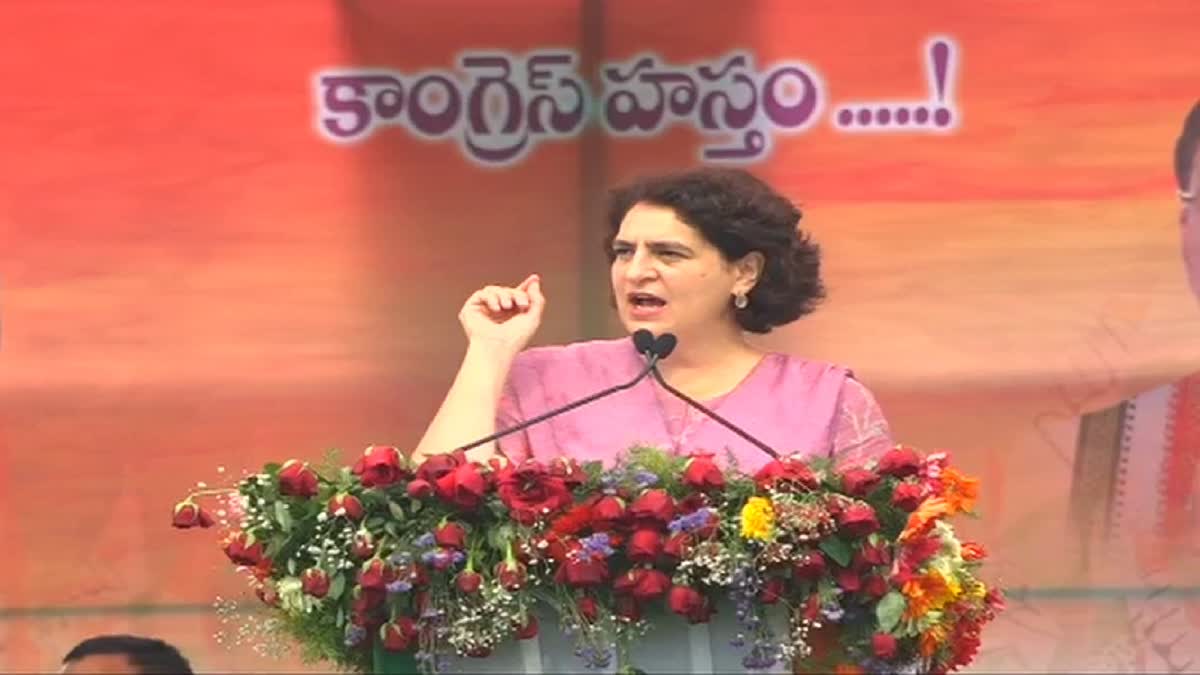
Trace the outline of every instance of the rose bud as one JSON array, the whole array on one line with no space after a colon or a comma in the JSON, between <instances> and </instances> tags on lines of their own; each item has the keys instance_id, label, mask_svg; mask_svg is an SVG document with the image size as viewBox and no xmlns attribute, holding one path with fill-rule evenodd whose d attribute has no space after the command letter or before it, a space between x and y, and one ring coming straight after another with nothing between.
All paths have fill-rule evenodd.
<instances>
[{"instance_id":1,"label":"rose bud","mask_svg":"<svg viewBox=\"0 0 1200 675\"><path fill-rule=\"evenodd\" d=\"M462 551L465 547L466 531L459 523L450 522L442 525L435 530L435 542L440 546L447 548Z\"/></svg>"},{"instance_id":2,"label":"rose bud","mask_svg":"<svg viewBox=\"0 0 1200 675\"><path fill-rule=\"evenodd\" d=\"M836 581L838 585L843 591L853 593L862 589L862 579L858 573L849 569L844 569L837 572L836 577Z\"/></svg>"},{"instance_id":3,"label":"rose bud","mask_svg":"<svg viewBox=\"0 0 1200 675\"><path fill-rule=\"evenodd\" d=\"M369 446L353 467L352 472L359 477L364 487L386 487L399 481L404 475L404 471L399 450L390 446Z\"/></svg>"},{"instance_id":4,"label":"rose bud","mask_svg":"<svg viewBox=\"0 0 1200 675\"><path fill-rule=\"evenodd\" d=\"M863 503L857 503L849 506L837 517L842 530L852 536L865 536L880 529L874 510L870 505Z\"/></svg>"},{"instance_id":5,"label":"rose bud","mask_svg":"<svg viewBox=\"0 0 1200 675\"><path fill-rule=\"evenodd\" d=\"M800 580L810 580L814 581L818 579L825 573L827 566L824 557L820 552L814 551L809 551L798 556L793 565L793 578Z\"/></svg>"},{"instance_id":6,"label":"rose bud","mask_svg":"<svg viewBox=\"0 0 1200 675\"><path fill-rule=\"evenodd\" d=\"M528 615L526 623L518 628L515 634L516 639L521 640L528 640L538 635L539 626L536 617L531 614Z\"/></svg>"},{"instance_id":7,"label":"rose bud","mask_svg":"<svg viewBox=\"0 0 1200 675\"><path fill-rule=\"evenodd\" d=\"M609 495L601 498L592 505L591 512L596 530L610 530L619 526L626 516L626 508L624 502L618 497Z\"/></svg>"},{"instance_id":8,"label":"rose bud","mask_svg":"<svg viewBox=\"0 0 1200 675\"><path fill-rule=\"evenodd\" d=\"M656 530L643 528L634 532L628 541L627 554L630 560L637 563L653 563L658 557L662 549L662 535Z\"/></svg>"},{"instance_id":9,"label":"rose bud","mask_svg":"<svg viewBox=\"0 0 1200 675\"><path fill-rule=\"evenodd\" d=\"M328 574L324 569L313 567L308 569L301 575L302 587L303 592L315 598L322 598L326 596L330 587L330 579Z\"/></svg>"},{"instance_id":10,"label":"rose bud","mask_svg":"<svg viewBox=\"0 0 1200 675\"><path fill-rule=\"evenodd\" d=\"M876 633L872 638L872 648L874 653L877 658L886 660L894 657L897 652L897 641L895 637L889 634L883 633Z\"/></svg>"},{"instance_id":11,"label":"rose bud","mask_svg":"<svg viewBox=\"0 0 1200 675\"><path fill-rule=\"evenodd\" d=\"M481 586L483 579L482 575L472 571L463 571L456 576L455 583L459 591L465 594L473 594L477 592Z\"/></svg>"},{"instance_id":12,"label":"rose bud","mask_svg":"<svg viewBox=\"0 0 1200 675\"><path fill-rule=\"evenodd\" d=\"M664 544L662 550L662 557L672 564L678 563L686 554L692 545L692 540L691 535L683 532L679 532L669 537Z\"/></svg>"},{"instance_id":13,"label":"rose bud","mask_svg":"<svg viewBox=\"0 0 1200 675\"><path fill-rule=\"evenodd\" d=\"M359 530L354 536L350 552L351 556L359 560L365 560L375 555L375 543L372 534L366 530Z\"/></svg>"},{"instance_id":14,"label":"rose bud","mask_svg":"<svg viewBox=\"0 0 1200 675\"><path fill-rule=\"evenodd\" d=\"M842 473L842 487L844 492L855 497L865 497L880 484L881 478L877 473L863 468L851 468Z\"/></svg>"},{"instance_id":15,"label":"rose bud","mask_svg":"<svg viewBox=\"0 0 1200 675\"><path fill-rule=\"evenodd\" d=\"M330 516L339 517L345 517L353 521L358 521L362 519L364 514L364 509L360 500L355 496L345 493L339 493L330 499L327 506L327 511Z\"/></svg>"},{"instance_id":16,"label":"rose bud","mask_svg":"<svg viewBox=\"0 0 1200 675\"><path fill-rule=\"evenodd\" d=\"M361 567L358 577L358 584L366 590L384 591L389 583L396 580L396 570L381 558L372 558Z\"/></svg>"},{"instance_id":17,"label":"rose bud","mask_svg":"<svg viewBox=\"0 0 1200 675\"><path fill-rule=\"evenodd\" d=\"M465 463L460 465L434 482L435 491L439 498L451 505L461 510L470 510L478 507L488 488L487 481L480 472L478 466L472 463Z\"/></svg>"},{"instance_id":18,"label":"rose bud","mask_svg":"<svg viewBox=\"0 0 1200 675\"><path fill-rule=\"evenodd\" d=\"M646 601L655 599L666 593L672 586L671 579L664 573L655 569L647 569L637 581L632 590L633 597L639 600Z\"/></svg>"},{"instance_id":19,"label":"rose bud","mask_svg":"<svg viewBox=\"0 0 1200 675\"><path fill-rule=\"evenodd\" d=\"M577 607L582 617L590 622L594 622L598 615L598 608L595 599L590 596L585 596L578 599L577 603Z\"/></svg>"},{"instance_id":20,"label":"rose bud","mask_svg":"<svg viewBox=\"0 0 1200 675\"><path fill-rule=\"evenodd\" d=\"M412 618L405 616L400 616L380 628L380 635L385 649L389 651L406 651L416 642L419 635L416 624Z\"/></svg>"},{"instance_id":21,"label":"rose bud","mask_svg":"<svg viewBox=\"0 0 1200 675\"><path fill-rule=\"evenodd\" d=\"M864 564L877 566L886 565L890 565L891 561L891 553L886 543L881 542L876 544L865 544L859 553Z\"/></svg>"},{"instance_id":22,"label":"rose bud","mask_svg":"<svg viewBox=\"0 0 1200 675\"><path fill-rule=\"evenodd\" d=\"M496 565L494 573L501 586L507 590L512 591L520 590L524 586L527 574L524 565L515 562L510 565L502 561Z\"/></svg>"},{"instance_id":23,"label":"rose bud","mask_svg":"<svg viewBox=\"0 0 1200 675\"><path fill-rule=\"evenodd\" d=\"M465 453L453 452L453 453L433 455L425 459L416 471L417 478L432 484L445 475L451 472L460 465L467 461Z\"/></svg>"},{"instance_id":24,"label":"rose bud","mask_svg":"<svg viewBox=\"0 0 1200 675\"><path fill-rule=\"evenodd\" d=\"M422 500L427 499L434 494L434 489L432 484L420 478L415 478L406 485L406 492L409 497L416 500Z\"/></svg>"},{"instance_id":25,"label":"rose bud","mask_svg":"<svg viewBox=\"0 0 1200 675\"><path fill-rule=\"evenodd\" d=\"M863 592L868 595L875 598L882 598L890 590L887 581L881 576L877 574L873 574L867 578L866 582L863 587Z\"/></svg>"},{"instance_id":26,"label":"rose bud","mask_svg":"<svg viewBox=\"0 0 1200 675\"><path fill-rule=\"evenodd\" d=\"M311 469L308 463L295 460L289 460L282 465L278 475L280 493L284 495L308 498L315 496L318 491L318 478L316 472Z\"/></svg>"},{"instance_id":27,"label":"rose bud","mask_svg":"<svg viewBox=\"0 0 1200 675\"><path fill-rule=\"evenodd\" d=\"M778 489L785 487L797 487L810 490L816 488L818 484L817 478L803 461L796 459L788 459L786 460L774 460L766 464L755 474L754 479L760 490Z\"/></svg>"},{"instance_id":28,"label":"rose bud","mask_svg":"<svg viewBox=\"0 0 1200 675\"><path fill-rule=\"evenodd\" d=\"M184 529L196 527L207 528L213 525L214 521L208 513L199 505L188 499L175 505L172 520L172 526L177 528Z\"/></svg>"},{"instance_id":29,"label":"rose bud","mask_svg":"<svg viewBox=\"0 0 1200 675\"><path fill-rule=\"evenodd\" d=\"M682 481L686 486L699 491L718 491L725 488L725 479L720 469L712 460L713 454L696 454L691 457L686 464L682 477Z\"/></svg>"},{"instance_id":30,"label":"rose bud","mask_svg":"<svg viewBox=\"0 0 1200 675\"><path fill-rule=\"evenodd\" d=\"M633 568L616 578L613 583L614 592L618 594L631 594L637 583L646 572L645 568Z\"/></svg>"},{"instance_id":31,"label":"rose bud","mask_svg":"<svg viewBox=\"0 0 1200 675\"><path fill-rule=\"evenodd\" d=\"M897 446L883 455L876 466L876 471L881 474L902 478L917 474L920 468L921 460L918 454L912 449L901 446Z\"/></svg>"},{"instance_id":32,"label":"rose bud","mask_svg":"<svg viewBox=\"0 0 1200 675\"><path fill-rule=\"evenodd\" d=\"M630 595L620 595L615 597L614 608L614 613L618 616L631 622L635 622L640 620L642 616L642 607L638 600Z\"/></svg>"},{"instance_id":33,"label":"rose bud","mask_svg":"<svg viewBox=\"0 0 1200 675\"><path fill-rule=\"evenodd\" d=\"M774 604L779 601L786 591L786 584L784 579L779 577L769 577L759 594L759 600L765 604Z\"/></svg>"},{"instance_id":34,"label":"rose bud","mask_svg":"<svg viewBox=\"0 0 1200 675\"><path fill-rule=\"evenodd\" d=\"M924 500L925 496L925 490L918 484L904 482L897 485L893 492L891 501L892 505L904 511L909 512L915 511Z\"/></svg>"},{"instance_id":35,"label":"rose bud","mask_svg":"<svg viewBox=\"0 0 1200 675\"><path fill-rule=\"evenodd\" d=\"M704 596L697 590L689 586L675 585L670 590L668 594L667 601L669 608L675 613L683 616L687 616L704 604L705 600Z\"/></svg>"},{"instance_id":36,"label":"rose bud","mask_svg":"<svg viewBox=\"0 0 1200 675\"><path fill-rule=\"evenodd\" d=\"M563 480L568 488L573 489L583 485L587 477L585 473L576 460L568 458L557 457L550 461L549 471L551 475L558 477Z\"/></svg>"},{"instance_id":37,"label":"rose bud","mask_svg":"<svg viewBox=\"0 0 1200 675\"><path fill-rule=\"evenodd\" d=\"M237 532L228 539L224 548L225 553L234 564L251 567L258 565L264 560L262 542L256 540L253 535L245 532Z\"/></svg>"},{"instance_id":38,"label":"rose bud","mask_svg":"<svg viewBox=\"0 0 1200 675\"><path fill-rule=\"evenodd\" d=\"M675 512L674 500L667 492L661 489L653 489L647 491L634 501L629 510L629 515L637 521L656 523L660 526L665 526L674 518Z\"/></svg>"}]
</instances>

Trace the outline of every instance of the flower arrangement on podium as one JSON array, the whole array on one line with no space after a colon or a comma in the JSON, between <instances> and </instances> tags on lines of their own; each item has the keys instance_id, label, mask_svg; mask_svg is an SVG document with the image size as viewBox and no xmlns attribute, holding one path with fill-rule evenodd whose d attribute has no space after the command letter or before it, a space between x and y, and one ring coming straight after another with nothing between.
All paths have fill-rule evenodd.
<instances>
[{"instance_id":1,"label":"flower arrangement on podium","mask_svg":"<svg viewBox=\"0 0 1200 675\"><path fill-rule=\"evenodd\" d=\"M775 459L750 476L706 453L682 457L648 447L630 448L611 468L568 460L476 463L459 453L431 457L415 467L395 447L371 446L352 467L318 468L294 459L247 476L226 494L237 512L221 544L230 561L247 574L258 596L307 657L366 672L379 652L410 653L421 672L438 672L451 656L485 658L504 642L532 638L540 629L535 608L542 607L572 636L584 666L634 671L629 648L649 629L647 610L657 605L668 610L654 619L706 623L719 603L733 607L742 630L730 639L744 651L743 664L751 671L783 662L842 672L898 671L949 672L971 663L979 647L981 629L1003 606L1002 595L978 577L986 555L982 545L960 540L948 519L973 510L980 484L949 465L946 453L924 455L902 445L859 467L835 467L826 461ZM195 492L174 507L173 525L183 528L212 526L205 499L220 491ZM787 627L778 631L764 617L766 611L786 611Z\"/></svg>"}]
</instances>

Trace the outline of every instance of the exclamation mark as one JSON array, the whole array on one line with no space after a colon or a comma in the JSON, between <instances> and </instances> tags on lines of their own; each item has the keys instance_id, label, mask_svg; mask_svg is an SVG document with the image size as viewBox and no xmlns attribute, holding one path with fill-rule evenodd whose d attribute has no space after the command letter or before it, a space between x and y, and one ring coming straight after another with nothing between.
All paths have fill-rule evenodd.
<instances>
[{"instance_id":1,"label":"exclamation mark","mask_svg":"<svg viewBox=\"0 0 1200 675\"><path fill-rule=\"evenodd\" d=\"M945 104L946 93L950 62L950 46L946 41L938 40L931 44L929 50L932 69L932 79L937 107L933 116L935 124L940 127L949 126L953 117L952 112Z\"/></svg>"}]
</instances>

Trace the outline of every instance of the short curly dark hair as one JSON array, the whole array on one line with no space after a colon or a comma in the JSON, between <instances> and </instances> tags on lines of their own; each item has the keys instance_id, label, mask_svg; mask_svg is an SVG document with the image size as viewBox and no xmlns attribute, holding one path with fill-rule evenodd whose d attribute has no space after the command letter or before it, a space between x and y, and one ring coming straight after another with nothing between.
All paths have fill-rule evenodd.
<instances>
[{"instance_id":1,"label":"short curly dark hair","mask_svg":"<svg viewBox=\"0 0 1200 675\"><path fill-rule=\"evenodd\" d=\"M803 214L793 203L747 171L729 168L703 168L684 172L641 179L612 191L608 218L609 232L605 242L605 250L611 265L614 259L612 244L627 213L635 204L644 203L673 209L680 219L693 227L730 262L756 251L764 255L764 267L755 287L750 291L748 307L734 310L736 319L743 330L761 334L813 312L826 296L820 273L821 248L797 226Z\"/></svg>"}]
</instances>

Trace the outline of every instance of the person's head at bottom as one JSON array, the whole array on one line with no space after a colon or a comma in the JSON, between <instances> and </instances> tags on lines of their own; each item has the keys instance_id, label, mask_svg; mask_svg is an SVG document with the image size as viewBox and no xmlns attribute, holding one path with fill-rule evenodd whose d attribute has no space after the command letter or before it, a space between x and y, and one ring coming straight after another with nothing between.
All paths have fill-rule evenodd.
<instances>
[{"instance_id":1,"label":"person's head at bottom","mask_svg":"<svg viewBox=\"0 0 1200 675\"><path fill-rule=\"evenodd\" d=\"M608 220L608 258L611 265L612 290L619 317L629 332L644 328L654 333L673 332L679 336L681 348L702 345L720 350L721 345L739 342L745 333L765 333L813 311L824 296L818 246L797 228L802 213L786 198L744 170L705 168L638 181L614 192Z\"/></svg>"},{"instance_id":2,"label":"person's head at bottom","mask_svg":"<svg viewBox=\"0 0 1200 675\"><path fill-rule=\"evenodd\" d=\"M179 674L189 675L193 672L189 663L178 649L161 640L127 635L109 635L90 638L78 644L64 657L61 673L111 673L155 675Z\"/></svg>"}]
</instances>

